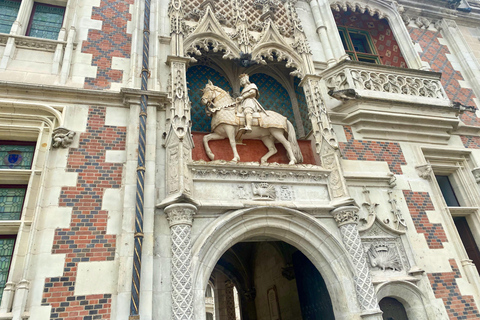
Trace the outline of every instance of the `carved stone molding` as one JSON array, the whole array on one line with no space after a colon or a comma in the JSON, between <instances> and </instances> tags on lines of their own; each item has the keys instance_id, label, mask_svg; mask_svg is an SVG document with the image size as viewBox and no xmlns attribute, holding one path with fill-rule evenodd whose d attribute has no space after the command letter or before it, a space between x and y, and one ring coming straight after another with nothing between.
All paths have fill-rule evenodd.
<instances>
[{"instance_id":1,"label":"carved stone molding","mask_svg":"<svg viewBox=\"0 0 480 320\"><path fill-rule=\"evenodd\" d=\"M480 184L480 167L479 167L472 169L472 174L473 174L477 183Z\"/></svg>"},{"instance_id":2,"label":"carved stone molding","mask_svg":"<svg viewBox=\"0 0 480 320\"><path fill-rule=\"evenodd\" d=\"M346 207L341 207L336 209L332 211L332 214L339 227L346 224L357 224L359 220L359 217L358 212L359 208L354 206L348 206Z\"/></svg>"},{"instance_id":3,"label":"carved stone molding","mask_svg":"<svg viewBox=\"0 0 480 320\"><path fill-rule=\"evenodd\" d=\"M22 48L38 50L51 52L55 52L56 49L59 43L65 48L68 42L64 41L54 40L23 36L6 34L0 34L0 44L6 44L9 38L15 38L15 43L17 47ZM72 47L75 49L77 45L75 42Z\"/></svg>"},{"instance_id":4,"label":"carved stone molding","mask_svg":"<svg viewBox=\"0 0 480 320\"><path fill-rule=\"evenodd\" d=\"M431 21L426 18L418 16L414 23L419 27L417 28L423 28L428 29L428 28L431 23Z\"/></svg>"},{"instance_id":5,"label":"carved stone molding","mask_svg":"<svg viewBox=\"0 0 480 320\"><path fill-rule=\"evenodd\" d=\"M186 225L192 225L193 221L193 217L197 211L197 209L194 205L188 204L174 204L167 206L164 210L167 215L167 219L169 222L170 227L181 224Z\"/></svg>"},{"instance_id":6,"label":"carved stone molding","mask_svg":"<svg viewBox=\"0 0 480 320\"><path fill-rule=\"evenodd\" d=\"M262 182L258 183L254 183L252 184L253 198L255 200L262 200L273 201L277 199L276 193L275 186L271 184L265 182Z\"/></svg>"},{"instance_id":7,"label":"carved stone molding","mask_svg":"<svg viewBox=\"0 0 480 320\"><path fill-rule=\"evenodd\" d=\"M393 192L390 190L387 191L389 199L388 202L390 203L391 207L391 208L390 212L393 214L394 218L393 222L394 226L394 229L398 231L404 231L407 227L404 219L400 209L398 209L397 205L397 201L393 196ZM383 222L387 225L390 223L389 219L385 219L387 220Z\"/></svg>"},{"instance_id":8,"label":"carved stone molding","mask_svg":"<svg viewBox=\"0 0 480 320\"><path fill-rule=\"evenodd\" d=\"M430 179L432 171L432 168L430 164L425 164L417 166L415 168L419 177L423 178L424 179Z\"/></svg>"},{"instance_id":9,"label":"carved stone molding","mask_svg":"<svg viewBox=\"0 0 480 320\"><path fill-rule=\"evenodd\" d=\"M58 127L53 130L52 143L52 147L55 148L68 148L71 144L73 141L73 139L76 134L76 132L70 130L64 127Z\"/></svg>"}]
</instances>

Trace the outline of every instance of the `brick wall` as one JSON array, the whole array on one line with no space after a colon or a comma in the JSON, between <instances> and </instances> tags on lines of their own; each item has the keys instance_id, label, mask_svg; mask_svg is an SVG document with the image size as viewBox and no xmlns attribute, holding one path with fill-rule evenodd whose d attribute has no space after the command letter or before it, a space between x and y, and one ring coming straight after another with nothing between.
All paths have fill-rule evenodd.
<instances>
[{"instance_id":1,"label":"brick wall","mask_svg":"<svg viewBox=\"0 0 480 320\"><path fill-rule=\"evenodd\" d=\"M410 35L413 41L419 43L423 51L419 54L422 59L430 64L432 71L441 72L442 74L441 82L449 98L455 102L459 102L463 105L476 107L474 100L475 96L472 89L466 88L462 88L459 82L465 80L459 71L455 71L447 56L450 52L447 46L440 44L438 39L442 37L441 33L429 30L416 28L409 28ZM459 117L465 124L469 125L480 126L480 119L472 112L466 111Z\"/></svg>"},{"instance_id":2,"label":"brick wall","mask_svg":"<svg viewBox=\"0 0 480 320\"><path fill-rule=\"evenodd\" d=\"M70 227L66 229L56 229L52 250L52 254L65 254L66 258L62 277L47 278L45 282L42 305L52 305L51 319L110 319L111 294L98 295L74 296L76 276L79 262L101 261L114 260L116 236L106 234L108 211L101 210L103 193L106 188L121 188L123 164L105 162L105 150L123 150L125 146L126 127L110 127L104 125L105 108L90 107L86 132L81 134L78 149L70 148L67 171L79 173L76 187L63 187L58 205L72 208L72 215Z\"/></svg>"},{"instance_id":3,"label":"brick wall","mask_svg":"<svg viewBox=\"0 0 480 320\"><path fill-rule=\"evenodd\" d=\"M462 278L456 262L453 258L449 260L453 272L433 273L428 274L429 280L436 298L442 299L450 319L479 319L480 315L478 309L472 296L463 296L461 295L455 279Z\"/></svg>"},{"instance_id":4,"label":"brick wall","mask_svg":"<svg viewBox=\"0 0 480 320\"><path fill-rule=\"evenodd\" d=\"M418 233L424 233L429 249L439 249L443 248L443 242L448 242L443 226L439 223L431 223L428 218L426 212L435 210L428 192L414 192L410 190L403 190L404 196L412 218L413 222Z\"/></svg>"},{"instance_id":5,"label":"brick wall","mask_svg":"<svg viewBox=\"0 0 480 320\"><path fill-rule=\"evenodd\" d=\"M460 136L465 148L480 149L480 137L476 136Z\"/></svg>"},{"instance_id":6,"label":"brick wall","mask_svg":"<svg viewBox=\"0 0 480 320\"><path fill-rule=\"evenodd\" d=\"M402 174L401 165L405 165L407 164L400 146L398 143L390 142L384 142L364 140L354 140L352 130L350 126L344 126L345 134L348 142L342 142L339 144L342 151L343 158L350 160L379 161L386 161L391 171L395 174Z\"/></svg>"},{"instance_id":7,"label":"brick wall","mask_svg":"<svg viewBox=\"0 0 480 320\"><path fill-rule=\"evenodd\" d=\"M88 35L88 40L84 41L82 47L82 52L92 54L92 65L97 67L97 74L95 78L86 78L84 87L88 89L106 89L110 88L112 82L122 82L123 71L112 69L112 57L129 58L131 50L131 34L127 34L126 27L131 18L129 11L129 5L133 4L134 0L101 0L99 7L93 7L92 19L102 21L102 26L101 30L89 30Z\"/></svg>"}]
</instances>

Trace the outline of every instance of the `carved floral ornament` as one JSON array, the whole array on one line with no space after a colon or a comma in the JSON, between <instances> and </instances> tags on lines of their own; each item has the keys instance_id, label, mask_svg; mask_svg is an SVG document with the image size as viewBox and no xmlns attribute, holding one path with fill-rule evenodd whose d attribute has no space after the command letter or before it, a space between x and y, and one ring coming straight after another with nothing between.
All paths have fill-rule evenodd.
<instances>
[{"instance_id":1,"label":"carved floral ornament","mask_svg":"<svg viewBox=\"0 0 480 320\"><path fill-rule=\"evenodd\" d=\"M346 224L357 224L359 220L359 217L358 212L359 208L355 206L346 206L348 207L344 207L338 208L332 211L332 214L339 227Z\"/></svg>"},{"instance_id":2,"label":"carved floral ornament","mask_svg":"<svg viewBox=\"0 0 480 320\"><path fill-rule=\"evenodd\" d=\"M197 213L197 209L194 205L188 204L172 204L164 209L167 216L167 220L169 221L170 227L177 225L192 225L193 221L193 216Z\"/></svg>"}]
</instances>

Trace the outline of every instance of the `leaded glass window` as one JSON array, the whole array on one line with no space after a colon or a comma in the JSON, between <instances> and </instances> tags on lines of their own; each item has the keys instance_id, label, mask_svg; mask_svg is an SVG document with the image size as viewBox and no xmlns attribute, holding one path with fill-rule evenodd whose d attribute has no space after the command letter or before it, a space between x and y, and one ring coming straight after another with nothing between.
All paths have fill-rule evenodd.
<instances>
[{"instance_id":1,"label":"leaded glass window","mask_svg":"<svg viewBox=\"0 0 480 320\"><path fill-rule=\"evenodd\" d=\"M0 141L0 169L30 169L32 164L35 147L34 143L22 143L16 142Z\"/></svg>"},{"instance_id":2,"label":"leaded glass window","mask_svg":"<svg viewBox=\"0 0 480 320\"><path fill-rule=\"evenodd\" d=\"M20 218L24 201L26 192L26 186L7 186L0 186L0 220L19 220Z\"/></svg>"},{"instance_id":3,"label":"leaded glass window","mask_svg":"<svg viewBox=\"0 0 480 320\"><path fill-rule=\"evenodd\" d=\"M59 32L61 28L63 21L65 11L64 7L53 6L39 3L35 3L33 9L29 28L27 34L29 36L40 38L48 39L57 40Z\"/></svg>"},{"instance_id":4,"label":"leaded glass window","mask_svg":"<svg viewBox=\"0 0 480 320\"><path fill-rule=\"evenodd\" d=\"M0 0L0 33L10 33L10 29L17 17L21 2L12 0Z\"/></svg>"},{"instance_id":5,"label":"leaded glass window","mask_svg":"<svg viewBox=\"0 0 480 320\"><path fill-rule=\"evenodd\" d=\"M3 294L4 289L7 281L11 260L13 252L15 240L15 236L2 236L0 239L0 301L1 301Z\"/></svg>"}]
</instances>

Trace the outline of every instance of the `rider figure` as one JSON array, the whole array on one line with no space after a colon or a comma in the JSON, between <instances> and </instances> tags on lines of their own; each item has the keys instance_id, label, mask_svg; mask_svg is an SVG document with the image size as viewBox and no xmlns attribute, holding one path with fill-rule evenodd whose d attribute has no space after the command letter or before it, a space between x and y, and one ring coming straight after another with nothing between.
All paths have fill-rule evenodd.
<instances>
[{"instance_id":1,"label":"rider figure","mask_svg":"<svg viewBox=\"0 0 480 320\"><path fill-rule=\"evenodd\" d=\"M245 131L246 134L252 131L252 125L253 113L261 111L265 112L264 108L260 104L257 100L259 94L257 86L249 81L249 76L246 74L241 74L239 77L240 81L240 85L243 89L240 96L236 99L237 105L238 103L237 112L245 114L245 127L240 129L240 131Z\"/></svg>"}]
</instances>

